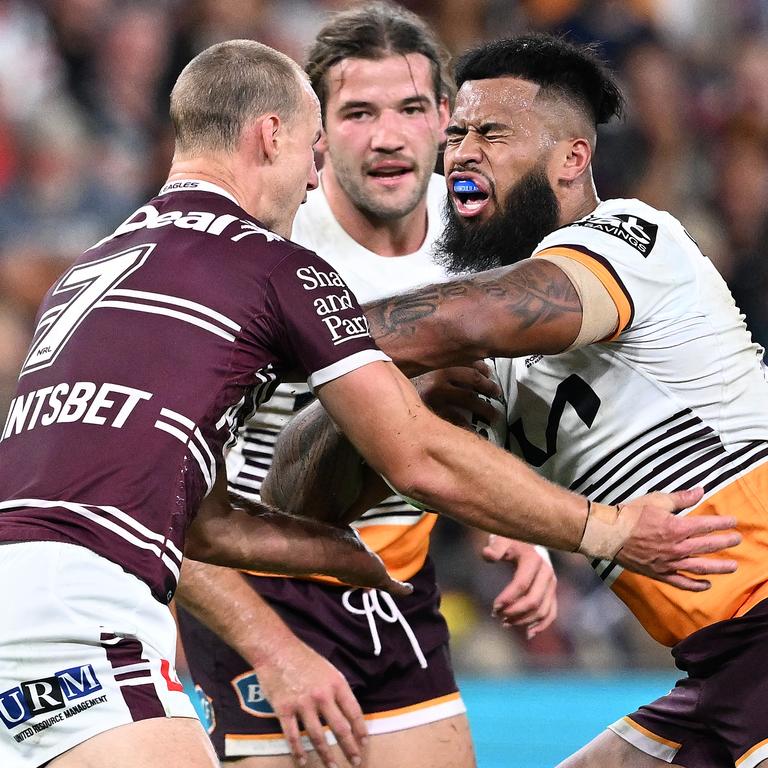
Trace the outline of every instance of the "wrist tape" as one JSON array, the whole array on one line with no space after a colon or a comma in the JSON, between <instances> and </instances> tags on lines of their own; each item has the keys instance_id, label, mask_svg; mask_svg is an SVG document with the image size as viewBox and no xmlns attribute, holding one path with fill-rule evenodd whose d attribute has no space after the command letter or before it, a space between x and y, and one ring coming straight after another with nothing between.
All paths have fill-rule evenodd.
<instances>
[{"instance_id":1,"label":"wrist tape","mask_svg":"<svg viewBox=\"0 0 768 768\"><path fill-rule=\"evenodd\" d=\"M642 511L642 507L622 507L618 505L612 506L595 503L588 501L587 517L585 523L584 531L577 551L589 557L612 560L625 544L635 526Z\"/></svg>"}]
</instances>

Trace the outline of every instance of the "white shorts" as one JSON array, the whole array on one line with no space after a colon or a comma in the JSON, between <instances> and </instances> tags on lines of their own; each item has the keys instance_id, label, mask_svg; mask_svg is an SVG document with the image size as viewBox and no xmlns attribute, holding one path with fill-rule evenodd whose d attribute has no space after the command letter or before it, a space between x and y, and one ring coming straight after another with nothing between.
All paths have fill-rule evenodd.
<instances>
[{"instance_id":1,"label":"white shorts","mask_svg":"<svg viewBox=\"0 0 768 768\"><path fill-rule=\"evenodd\" d=\"M174 667L176 628L169 609L153 598L147 585L115 564L82 547L51 542L0 544L0 582L3 586L0 608L0 767L5 768L36 768L91 737L112 728L140 720L158 717L197 717L177 678Z\"/></svg>"}]
</instances>

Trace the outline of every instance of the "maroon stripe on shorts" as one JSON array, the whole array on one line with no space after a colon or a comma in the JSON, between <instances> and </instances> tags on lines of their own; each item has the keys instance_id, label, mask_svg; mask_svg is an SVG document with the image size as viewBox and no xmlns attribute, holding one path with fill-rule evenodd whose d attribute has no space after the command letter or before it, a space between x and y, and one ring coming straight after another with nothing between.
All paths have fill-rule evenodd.
<instances>
[{"instance_id":1,"label":"maroon stripe on shorts","mask_svg":"<svg viewBox=\"0 0 768 768\"><path fill-rule=\"evenodd\" d=\"M126 705L131 715L133 721L166 716L165 710L158 696L153 682L136 685L120 685L119 678L127 678L131 680L145 676L144 670L133 673L117 673L115 677ZM101 633L102 646L113 669L118 670L122 667L134 664L147 663L146 659L142 658L143 648L141 642L135 638L119 637L110 633Z\"/></svg>"}]
</instances>

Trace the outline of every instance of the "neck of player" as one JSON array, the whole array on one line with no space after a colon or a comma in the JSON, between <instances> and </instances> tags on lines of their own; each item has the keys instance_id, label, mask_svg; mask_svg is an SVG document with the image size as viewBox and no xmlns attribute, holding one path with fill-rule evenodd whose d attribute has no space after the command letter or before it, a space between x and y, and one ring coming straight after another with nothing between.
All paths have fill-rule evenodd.
<instances>
[{"instance_id":1,"label":"neck of player","mask_svg":"<svg viewBox=\"0 0 768 768\"><path fill-rule=\"evenodd\" d=\"M558 200L560 211L558 225L563 226L579 220L591 214L601 202L598 196L591 174L587 174L576 182L562 186L558 190Z\"/></svg>"}]
</instances>

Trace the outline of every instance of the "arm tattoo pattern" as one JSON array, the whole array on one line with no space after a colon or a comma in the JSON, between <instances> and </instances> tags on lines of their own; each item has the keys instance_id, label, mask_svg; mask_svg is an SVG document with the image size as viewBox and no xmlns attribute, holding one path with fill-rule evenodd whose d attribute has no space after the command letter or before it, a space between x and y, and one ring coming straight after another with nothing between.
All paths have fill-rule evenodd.
<instances>
[{"instance_id":1,"label":"arm tattoo pattern","mask_svg":"<svg viewBox=\"0 0 768 768\"><path fill-rule=\"evenodd\" d=\"M284 510L295 513L335 519L356 498L359 491L361 458L349 441L337 430L320 404L316 401L299 413L283 431L275 446L274 468L270 472L264 489L271 501Z\"/></svg>"},{"instance_id":2,"label":"arm tattoo pattern","mask_svg":"<svg viewBox=\"0 0 768 768\"><path fill-rule=\"evenodd\" d=\"M549 342L563 350L575 337L580 324L581 304L575 288L565 273L549 261L529 258L515 265L456 279L380 300L364 307L372 335L379 345L399 363L403 360L417 360L423 367L452 364L494 355L511 357L527 353L545 331L554 338ZM422 358L430 349L438 356L434 359Z\"/></svg>"}]
</instances>

